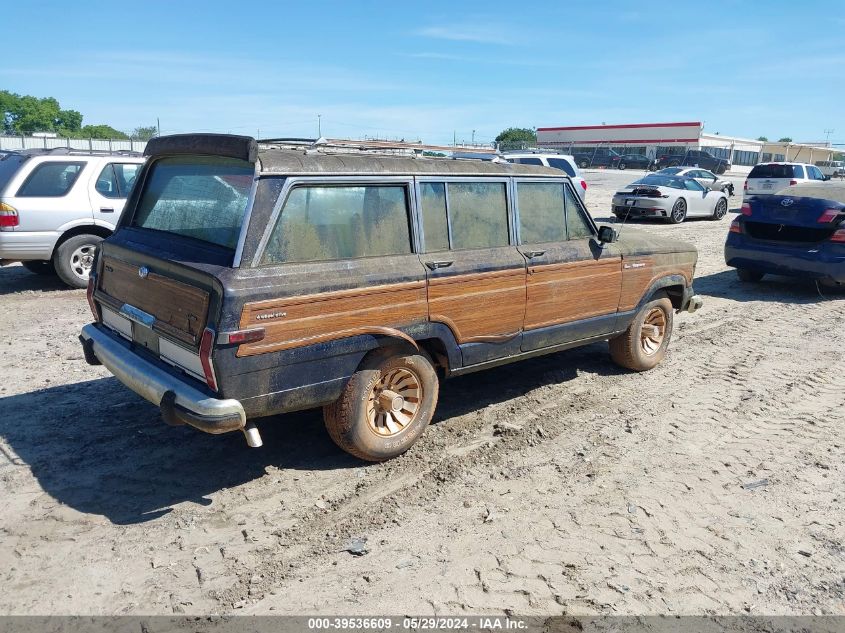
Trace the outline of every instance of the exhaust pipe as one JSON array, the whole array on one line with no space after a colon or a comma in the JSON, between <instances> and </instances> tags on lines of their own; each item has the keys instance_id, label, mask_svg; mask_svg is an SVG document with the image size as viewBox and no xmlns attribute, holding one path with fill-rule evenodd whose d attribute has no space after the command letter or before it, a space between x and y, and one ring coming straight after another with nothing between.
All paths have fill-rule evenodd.
<instances>
[{"instance_id":1,"label":"exhaust pipe","mask_svg":"<svg viewBox=\"0 0 845 633\"><path fill-rule=\"evenodd\" d=\"M702 307L703 303L703 299L698 295L693 295L689 300L687 305L685 311L689 313L693 313Z\"/></svg>"},{"instance_id":2,"label":"exhaust pipe","mask_svg":"<svg viewBox=\"0 0 845 633\"><path fill-rule=\"evenodd\" d=\"M248 446L254 448L258 448L264 445L257 427L252 421L248 421L242 430L245 436Z\"/></svg>"}]
</instances>

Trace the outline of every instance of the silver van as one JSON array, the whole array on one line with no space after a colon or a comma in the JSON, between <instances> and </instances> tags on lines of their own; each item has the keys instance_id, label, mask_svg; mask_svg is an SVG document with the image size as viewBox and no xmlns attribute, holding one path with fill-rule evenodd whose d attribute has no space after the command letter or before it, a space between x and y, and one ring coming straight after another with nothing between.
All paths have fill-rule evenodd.
<instances>
[{"instance_id":1,"label":"silver van","mask_svg":"<svg viewBox=\"0 0 845 633\"><path fill-rule=\"evenodd\" d=\"M64 283L75 288L86 288L95 250L100 241L112 234L144 158L136 153L106 153L55 148L51 150L29 150L0 153L0 266L18 261L35 274L58 275Z\"/></svg>"}]
</instances>

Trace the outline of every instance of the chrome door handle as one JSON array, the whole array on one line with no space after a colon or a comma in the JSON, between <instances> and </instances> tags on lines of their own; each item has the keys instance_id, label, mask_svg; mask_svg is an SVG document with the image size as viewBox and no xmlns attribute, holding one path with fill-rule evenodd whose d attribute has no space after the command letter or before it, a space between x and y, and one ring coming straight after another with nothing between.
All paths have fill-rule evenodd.
<instances>
[{"instance_id":1,"label":"chrome door handle","mask_svg":"<svg viewBox=\"0 0 845 633\"><path fill-rule=\"evenodd\" d=\"M424 263L429 269L434 270L441 268L445 268L450 267L453 263L453 261L429 261Z\"/></svg>"},{"instance_id":2,"label":"chrome door handle","mask_svg":"<svg viewBox=\"0 0 845 633\"><path fill-rule=\"evenodd\" d=\"M524 251L523 254L529 259L541 256L545 254L545 250L538 250L536 251Z\"/></svg>"},{"instance_id":3,"label":"chrome door handle","mask_svg":"<svg viewBox=\"0 0 845 633\"><path fill-rule=\"evenodd\" d=\"M114 208L102 208L101 206L100 211L100 212L105 213L112 213L114 212Z\"/></svg>"}]
</instances>

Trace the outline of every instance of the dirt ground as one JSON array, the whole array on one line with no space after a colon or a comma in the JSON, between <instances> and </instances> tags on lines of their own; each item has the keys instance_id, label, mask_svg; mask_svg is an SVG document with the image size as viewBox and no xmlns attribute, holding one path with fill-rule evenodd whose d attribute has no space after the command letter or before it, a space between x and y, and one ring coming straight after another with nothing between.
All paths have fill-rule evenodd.
<instances>
[{"instance_id":1,"label":"dirt ground","mask_svg":"<svg viewBox=\"0 0 845 633\"><path fill-rule=\"evenodd\" d=\"M264 448L249 450L240 434L216 437L163 425L156 409L120 385L105 370L86 366L76 336L90 316L83 291L69 291L16 265L0 269L0 531L0 614L342 613L347 614L509 613L520 614L845 614L845 406L844 295L820 295L814 285L777 278L746 286L723 264L722 245L733 212L720 222L692 221L679 226L640 222L636 229L692 241L700 251L695 286L706 302L701 312L678 316L667 362L647 374L626 373L611 363L605 344L598 344L445 382L435 421L411 452L386 464L366 465L341 453L324 433L318 411L261 422ZM637 174L589 170L588 204L597 218L607 218L610 195ZM363 556L344 551L352 539L365 539Z\"/></svg>"}]
</instances>

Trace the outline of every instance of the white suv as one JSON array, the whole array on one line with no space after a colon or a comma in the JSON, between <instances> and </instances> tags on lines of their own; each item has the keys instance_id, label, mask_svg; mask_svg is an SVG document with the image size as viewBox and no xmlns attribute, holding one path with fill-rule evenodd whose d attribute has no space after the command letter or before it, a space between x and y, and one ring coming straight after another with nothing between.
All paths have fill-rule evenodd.
<instances>
[{"instance_id":1,"label":"white suv","mask_svg":"<svg viewBox=\"0 0 845 633\"><path fill-rule=\"evenodd\" d=\"M115 227L144 158L136 153L103 153L58 148L51 150L30 150L0 154L0 266L20 260L27 269L38 274L56 274L69 286L79 288L86 287L95 250L100 241L111 234Z\"/></svg>"},{"instance_id":2,"label":"white suv","mask_svg":"<svg viewBox=\"0 0 845 633\"><path fill-rule=\"evenodd\" d=\"M511 152L509 151L504 154L505 159L513 163L545 166L561 170L569 175L582 201L584 200L587 188L587 183L582 177L573 157L570 155L551 153L521 152Z\"/></svg>"},{"instance_id":3,"label":"white suv","mask_svg":"<svg viewBox=\"0 0 845 633\"><path fill-rule=\"evenodd\" d=\"M744 195L773 194L784 188L802 183L829 180L829 177L824 176L819 168L813 165L801 163L783 162L764 163L754 166L744 184Z\"/></svg>"}]
</instances>

